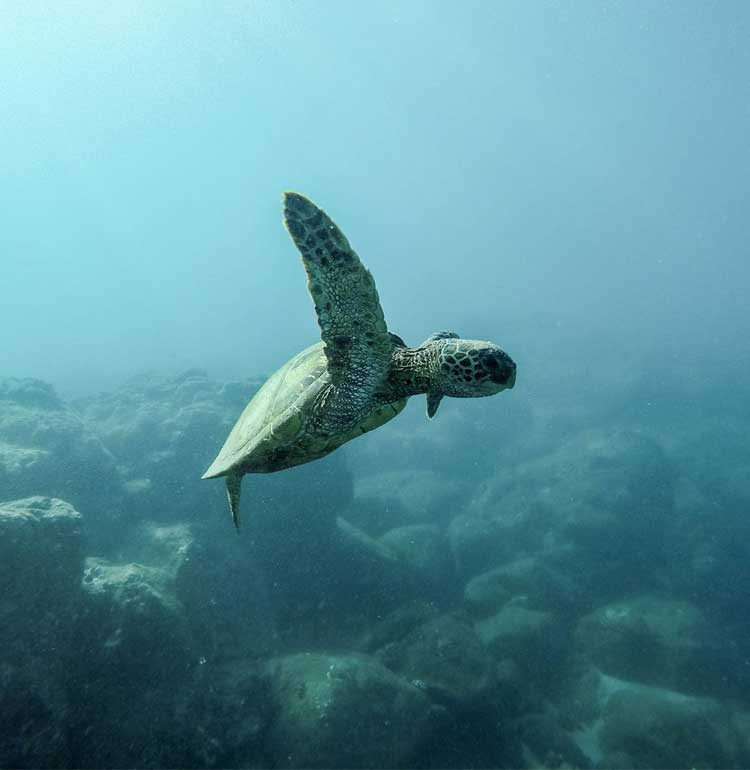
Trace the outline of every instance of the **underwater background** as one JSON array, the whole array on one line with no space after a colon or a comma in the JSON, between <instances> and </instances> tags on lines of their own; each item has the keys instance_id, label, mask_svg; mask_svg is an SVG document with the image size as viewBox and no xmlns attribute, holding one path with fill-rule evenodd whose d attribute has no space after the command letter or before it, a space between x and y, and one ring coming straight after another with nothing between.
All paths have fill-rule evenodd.
<instances>
[{"instance_id":1,"label":"underwater background","mask_svg":"<svg viewBox=\"0 0 750 770\"><path fill-rule=\"evenodd\" d=\"M750 6L745 2L467 2L291 0L48 2L0 2L0 767L415 767L747 767L750 763L750 365L748 292L750 152ZM244 406L269 374L320 336L299 256L281 223L282 191L307 194L335 219L375 278L389 329L414 346L438 329L499 343L519 365L516 388L493 399L445 399L431 422L418 395L395 420L312 464L244 480L242 530L233 531L222 481L200 481Z\"/></svg>"}]
</instances>

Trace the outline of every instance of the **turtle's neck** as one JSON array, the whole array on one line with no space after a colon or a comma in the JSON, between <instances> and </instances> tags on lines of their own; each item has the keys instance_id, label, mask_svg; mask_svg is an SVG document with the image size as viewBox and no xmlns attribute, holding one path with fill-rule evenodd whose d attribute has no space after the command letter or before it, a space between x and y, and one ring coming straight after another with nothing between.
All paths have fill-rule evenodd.
<instances>
[{"instance_id":1,"label":"turtle's neck","mask_svg":"<svg viewBox=\"0 0 750 770\"><path fill-rule=\"evenodd\" d=\"M383 389L385 397L390 401L430 392L437 378L438 356L437 345L429 344L418 348L400 347L395 348L389 373Z\"/></svg>"}]
</instances>

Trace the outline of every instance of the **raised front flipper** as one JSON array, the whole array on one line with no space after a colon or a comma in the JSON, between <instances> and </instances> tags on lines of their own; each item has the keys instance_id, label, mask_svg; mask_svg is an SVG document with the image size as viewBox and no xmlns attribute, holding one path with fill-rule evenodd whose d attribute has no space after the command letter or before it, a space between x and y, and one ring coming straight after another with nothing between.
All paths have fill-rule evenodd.
<instances>
[{"instance_id":1,"label":"raised front flipper","mask_svg":"<svg viewBox=\"0 0 750 770\"><path fill-rule=\"evenodd\" d=\"M324 211L300 194L289 192L284 194L284 222L301 255L308 278L308 288L315 306L331 378L334 385L355 386L361 396L372 391L390 365L393 343L389 335L373 278L339 229Z\"/></svg>"}]
</instances>

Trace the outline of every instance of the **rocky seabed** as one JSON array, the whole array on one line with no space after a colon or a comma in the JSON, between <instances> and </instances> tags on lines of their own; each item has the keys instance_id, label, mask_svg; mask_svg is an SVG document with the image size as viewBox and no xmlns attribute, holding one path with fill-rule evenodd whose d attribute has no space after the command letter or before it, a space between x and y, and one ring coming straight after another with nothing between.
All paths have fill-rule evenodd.
<instances>
[{"instance_id":1,"label":"rocky seabed","mask_svg":"<svg viewBox=\"0 0 750 770\"><path fill-rule=\"evenodd\" d=\"M221 483L198 480L258 382L216 383L197 370L178 377L139 377L117 391L65 404L45 382L13 379L0 383L0 767L420 767L744 767L750 765L750 658L745 511L750 500L750 468L730 442L738 428L705 423L676 433L627 413L625 397L587 417L531 399L495 426L448 408L428 427L408 415L347 452L274 476L245 479L245 526L238 537L232 530ZM730 429L725 455L714 440Z\"/></svg>"}]
</instances>

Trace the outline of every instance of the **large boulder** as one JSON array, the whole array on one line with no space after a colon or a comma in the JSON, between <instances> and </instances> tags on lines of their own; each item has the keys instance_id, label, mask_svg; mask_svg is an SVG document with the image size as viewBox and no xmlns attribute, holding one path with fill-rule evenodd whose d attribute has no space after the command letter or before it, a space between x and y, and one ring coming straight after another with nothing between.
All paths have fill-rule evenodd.
<instances>
[{"instance_id":1,"label":"large boulder","mask_svg":"<svg viewBox=\"0 0 750 770\"><path fill-rule=\"evenodd\" d=\"M612 676L670 688L681 692L745 698L750 681L741 657L732 642L721 636L696 606L687 602L647 595L605 605L580 619L576 632L577 649L580 656Z\"/></svg>"},{"instance_id":2,"label":"large boulder","mask_svg":"<svg viewBox=\"0 0 750 770\"><path fill-rule=\"evenodd\" d=\"M741 710L736 702L686 694L659 686L652 686L607 675L593 667L583 667L571 678L569 691L561 698L557 708L570 734L596 767L631 768L670 767L746 767L750 758L750 721L748 712Z\"/></svg>"},{"instance_id":3,"label":"large boulder","mask_svg":"<svg viewBox=\"0 0 750 770\"><path fill-rule=\"evenodd\" d=\"M60 400L51 386L38 380L13 378L0 382L0 493L5 500L33 495L43 495L65 499L82 511L98 513L111 494L111 490L119 485L114 458L80 416Z\"/></svg>"},{"instance_id":4,"label":"large boulder","mask_svg":"<svg viewBox=\"0 0 750 770\"><path fill-rule=\"evenodd\" d=\"M683 476L678 479L675 490L675 513L670 529L668 544L670 558L667 577L671 592L676 595L700 599L701 605L710 611L715 623L721 626L725 633L734 635L742 643L750 637L750 619L745 611L746 598L750 592L750 572L746 568L750 555L750 521L747 515L748 505L738 496L730 500L725 487L720 496L714 488L702 489L694 479ZM718 437L710 444L711 450L707 454L704 446L701 451L711 463L717 462L712 452L716 449L728 463L738 463L738 457L725 457L727 445L720 446ZM736 449L735 440L729 440L729 448Z\"/></svg>"},{"instance_id":5,"label":"large boulder","mask_svg":"<svg viewBox=\"0 0 750 770\"><path fill-rule=\"evenodd\" d=\"M227 516L185 538L180 550L180 560L175 569L175 594L183 607L197 656L210 663L267 655L277 644L277 612L273 602L268 577L258 564L257 551L247 537L238 537L231 526Z\"/></svg>"},{"instance_id":6,"label":"large boulder","mask_svg":"<svg viewBox=\"0 0 750 770\"><path fill-rule=\"evenodd\" d=\"M452 519L447 530L447 540L456 573L465 581L515 557L518 552L518 546L507 538L505 525L495 519L489 519L478 516L461 514Z\"/></svg>"},{"instance_id":7,"label":"large boulder","mask_svg":"<svg viewBox=\"0 0 750 770\"><path fill-rule=\"evenodd\" d=\"M326 503L319 509L312 498L311 509L296 512L284 511L277 513L275 522L259 522L259 532L252 552L265 576L270 603L274 610L279 638L282 643L297 649L346 646L358 639L368 626L422 589L424 583L415 579L413 571L391 550L342 518L334 519L333 526L329 524L330 509ZM312 464L307 470L308 475L314 470Z\"/></svg>"},{"instance_id":8,"label":"large boulder","mask_svg":"<svg viewBox=\"0 0 750 770\"><path fill-rule=\"evenodd\" d=\"M273 766L287 768L373 768L410 766L423 742L432 735L440 718L440 711L435 709L421 689L395 675L374 658L358 654L333 655L303 653L274 659L269 664L271 698L275 714L267 735L267 754Z\"/></svg>"},{"instance_id":9,"label":"large boulder","mask_svg":"<svg viewBox=\"0 0 750 770\"><path fill-rule=\"evenodd\" d=\"M448 707L464 709L486 702L494 691L496 684L496 662L486 649L470 624L456 615L444 614L421 623L405 635L386 644L377 651L376 655L386 666L426 691L431 699Z\"/></svg>"},{"instance_id":10,"label":"large boulder","mask_svg":"<svg viewBox=\"0 0 750 770\"><path fill-rule=\"evenodd\" d=\"M83 562L81 533L83 517L70 504L58 499L38 496L0 504L0 584L3 588L0 606L0 649L7 652L16 647L33 653L36 649L47 652L51 647L66 646L72 630L71 620L79 598L79 587Z\"/></svg>"},{"instance_id":11,"label":"large boulder","mask_svg":"<svg viewBox=\"0 0 750 770\"><path fill-rule=\"evenodd\" d=\"M433 702L445 707L447 719L441 720L440 728L421 751L415 765L419 767L466 767L521 766L523 759L517 735L506 726L529 706L530 688L528 678L513 661L507 658L494 662L463 614L441 613L434 604L415 600L403 605L372 627L362 640L361 648L374 654L397 673L427 694Z\"/></svg>"},{"instance_id":12,"label":"large boulder","mask_svg":"<svg viewBox=\"0 0 750 770\"><path fill-rule=\"evenodd\" d=\"M496 613L475 623L476 631L484 644L497 659L511 658L521 667L528 679L538 685L548 686L562 676L569 649L568 634L563 624L553 613L529 609L520 604L511 602Z\"/></svg>"},{"instance_id":13,"label":"large boulder","mask_svg":"<svg viewBox=\"0 0 750 770\"><path fill-rule=\"evenodd\" d=\"M639 433L620 431L587 430L574 437L549 455L514 466L503 468L475 497L467 513L477 518L492 521L495 528L501 530L506 550L543 554L546 563L575 578L588 603L620 595L625 591L642 590L665 559L664 542L672 510L674 474L663 450L653 439Z\"/></svg>"},{"instance_id":14,"label":"large boulder","mask_svg":"<svg viewBox=\"0 0 750 770\"><path fill-rule=\"evenodd\" d=\"M579 595L578 585L574 580L558 570L546 564L543 558L534 556L519 558L475 577L466 584L464 595L465 606L476 616L482 617L500 609L511 599L522 601L526 607L537 610L571 611L575 609Z\"/></svg>"},{"instance_id":15,"label":"large boulder","mask_svg":"<svg viewBox=\"0 0 750 770\"><path fill-rule=\"evenodd\" d=\"M255 548L250 537L238 536L227 515L209 519L200 526L196 524L143 521L135 523L118 549L119 563L134 563L153 572L182 609L195 650L194 658L202 658L210 664L238 658L253 657L268 653L276 642L275 609L270 597L267 577L259 566Z\"/></svg>"},{"instance_id":16,"label":"large boulder","mask_svg":"<svg viewBox=\"0 0 750 770\"><path fill-rule=\"evenodd\" d=\"M504 585L502 580L496 579L495 569L472 578L466 585L464 591L464 604L466 608L473 616L480 618L494 614L513 598L513 593Z\"/></svg>"},{"instance_id":17,"label":"large boulder","mask_svg":"<svg viewBox=\"0 0 750 770\"><path fill-rule=\"evenodd\" d=\"M522 742L525 757L529 767L555 768L569 767L586 769L591 766L590 760L571 734L567 731L549 714L529 714L517 720L513 726Z\"/></svg>"},{"instance_id":18,"label":"large boulder","mask_svg":"<svg viewBox=\"0 0 750 770\"><path fill-rule=\"evenodd\" d=\"M80 580L83 561L81 530L82 517L70 504L54 498L34 497L0 504L0 583L2 590L0 601L0 708L3 724L0 734L0 767L67 767L71 762L67 732L67 721L70 709L65 687L67 664L72 652L71 642L80 596Z\"/></svg>"},{"instance_id":19,"label":"large boulder","mask_svg":"<svg viewBox=\"0 0 750 770\"><path fill-rule=\"evenodd\" d=\"M68 686L72 706L70 727L74 765L108 767L137 766L172 766L181 760L174 754L176 698L195 661L183 609L174 594L173 579L168 570L135 563L114 563L98 558L87 558L82 583L84 596L74 635L75 656L69 670Z\"/></svg>"},{"instance_id":20,"label":"large boulder","mask_svg":"<svg viewBox=\"0 0 750 770\"><path fill-rule=\"evenodd\" d=\"M711 504L728 511L746 510L750 504L750 465L747 454L747 400L739 395L739 387L735 398L722 403L722 409L713 416L709 413L701 416L701 420L685 419L680 423L682 429L673 440L675 444L673 451L682 473L694 483ZM731 402L742 405L743 414L738 414L733 422L727 416L732 407ZM746 390L747 384L742 382L741 389ZM674 430L670 424L670 434Z\"/></svg>"},{"instance_id":21,"label":"large boulder","mask_svg":"<svg viewBox=\"0 0 750 770\"><path fill-rule=\"evenodd\" d=\"M468 481L453 474L440 473L426 469L393 470L358 474L355 481L352 514L346 514L367 530L379 535L385 530L399 525L444 523L450 520L469 498L470 486Z\"/></svg>"},{"instance_id":22,"label":"large boulder","mask_svg":"<svg viewBox=\"0 0 750 770\"><path fill-rule=\"evenodd\" d=\"M563 444L552 454L502 470L475 501L495 508L500 519L514 512L532 513L536 509L542 509L559 520L577 512L577 504L582 501L594 508L635 519L634 525L647 525L657 520L660 514L671 509L674 474L661 447L651 438L635 432L592 430L582 432Z\"/></svg>"},{"instance_id":23,"label":"large boulder","mask_svg":"<svg viewBox=\"0 0 750 770\"><path fill-rule=\"evenodd\" d=\"M171 575L163 568L133 563L113 563L101 558L89 557L85 562L82 585L85 599L76 632L79 643L85 639L86 666L89 671L116 669L122 672L129 668L128 679L148 682L154 673L162 675L170 670L175 673L185 668L188 647L182 608L175 595Z\"/></svg>"},{"instance_id":24,"label":"large boulder","mask_svg":"<svg viewBox=\"0 0 750 770\"><path fill-rule=\"evenodd\" d=\"M204 663L195 668L192 681L186 686L177 708L179 731L183 739L179 763L183 767L230 768L259 768L272 766L266 751L265 740L266 731L274 716L270 696L270 681L261 662L251 659L238 659L215 665Z\"/></svg>"},{"instance_id":25,"label":"large boulder","mask_svg":"<svg viewBox=\"0 0 750 770\"><path fill-rule=\"evenodd\" d=\"M455 573L444 533L436 525L424 524L398 527L390 530L379 538L379 542L396 554L413 575L424 587L424 592L433 592L437 598L444 596L455 586Z\"/></svg>"},{"instance_id":26,"label":"large boulder","mask_svg":"<svg viewBox=\"0 0 750 770\"><path fill-rule=\"evenodd\" d=\"M610 696L604 709L598 740L602 754L602 766L615 768L698 767L746 767L750 761L747 743L747 729L741 716L714 700L702 698L689 698L663 690L621 689Z\"/></svg>"},{"instance_id":27,"label":"large boulder","mask_svg":"<svg viewBox=\"0 0 750 770\"><path fill-rule=\"evenodd\" d=\"M0 712L2 716L2 728L0 732L0 766L7 768L65 768L71 766L71 755L68 743L68 728L67 719L70 712L60 676L49 672L43 661L38 661L41 665L37 667L32 663L25 665L13 664L3 656L0 660Z\"/></svg>"}]
</instances>

